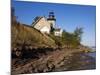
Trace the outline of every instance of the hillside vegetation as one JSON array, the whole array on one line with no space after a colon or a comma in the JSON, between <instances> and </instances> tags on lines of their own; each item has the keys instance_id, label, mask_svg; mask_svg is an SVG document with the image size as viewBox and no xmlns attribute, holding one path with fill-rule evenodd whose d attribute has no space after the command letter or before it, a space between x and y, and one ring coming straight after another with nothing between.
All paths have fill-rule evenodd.
<instances>
[{"instance_id":1,"label":"hillside vegetation","mask_svg":"<svg viewBox=\"0 0 100 75\"><path fill-rule=\"evenodd\" d=\"M54 40L55 40L56 45L60 47L65 47L76 48L80 46L81 45L80 40L81 42L81 38L82 32L83 34L82 28L76 28L74 32L72 33L67 32L64 30L62 34L62 37L54 36L54 33L50 34L49 36Z\"/></svg>"},{"instance_id":2,"label":"hillside vegetation","mask_svg":"<svg viewBox=\"0 0 100 75\"><path fill-rule=\"evenodd\" d=\"M37 30L33 28L30 26L17 23L13 23L11 27L11 31L12 35L11 33L12 41L12 48L21 47L24 45L35 47L55 47L56 46L55 41L46 35L41 33Z\"/></svg>"},{"instance_id":3,"label":"hillside vegetation","mask_svg":"<svg viewBox=\"0 0 100 75\"><path fill-rule=\"evenodd\" d=\"M62 36L62 37L53 36L55 35L51 33L52 34L48 34L42 33L31 26L23 24L21 24L18 22L14 22L13 24L12 22L11 30L11 34L12 32L11 37L12 41L11 42L12 51L12 55L20 57L18 56L29 55L31 56L30 52L31 53L35 53L37 52L39 54L44 53L49 51L54 50L58 48L78 48L82 45L80 43L81 39L82 29L77 29L72 33L68 33L70 32L63 31Z\"/></svg>"}]
</instances>

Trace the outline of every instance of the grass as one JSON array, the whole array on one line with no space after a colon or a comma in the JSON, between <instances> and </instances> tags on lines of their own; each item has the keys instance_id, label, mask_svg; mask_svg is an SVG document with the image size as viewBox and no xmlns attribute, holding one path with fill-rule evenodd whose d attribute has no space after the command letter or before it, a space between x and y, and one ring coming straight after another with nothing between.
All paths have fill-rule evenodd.
<instances>
[{"instance_id":1,"label":"grass","mask_svg":"<svg viewBox=\"0 0 100 75\"><path fill-rule=\"evenodd\" d=\"M54 40L48 36L39 32L39 31L35 29L30 26L17 23L13 24L12 24L11 28L12 26L11 31L11 37L12 41L11 41L13 49L15 47L22 46L24 44L37 47L42 47L46 46L55 47L56 45Z\"/></svg>"}]
</instances>

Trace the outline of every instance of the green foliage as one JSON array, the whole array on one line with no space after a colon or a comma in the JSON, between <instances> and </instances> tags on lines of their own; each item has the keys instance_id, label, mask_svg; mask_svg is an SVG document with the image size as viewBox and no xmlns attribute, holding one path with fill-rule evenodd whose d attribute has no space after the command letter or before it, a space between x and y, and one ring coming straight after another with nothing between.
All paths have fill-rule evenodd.
<instances>
[{"instance_id":1,"label":"green foliage","mask_svg":"<svg viewBox=\"0 0 100 75\"><path fill-rule=\"evenodd\" d=\"M74 32L75 37L76 37L79 42L81 41L81 37L83 33L83 28L79 28L77 27Z\"/></svg>"},{"instance_id":2,"label":"green foliage","mask_svg":"<svg viewBox=\"0 0 100 75\"><path fill-rule=\"evenodd\" d=\"M62 41L61 37L54 36L54 34L50 34L49 37L51 37L55 42L57 46L62 46Z\"/></svg>"},{"instance_id":3,"label":"green foliage","mask_svg":"<svg viewBox=\"0 0 100 75\"><path fill-rule=\"evenodd\" d=\"M59 46L69 46L74 48L80 45L81 38L82 32L83 34L82 28L76 28L76 30L72 33L67 32L64 30L62 34L62 37L57 37L52 34L50 34L50 37L55 40L56 44Z\"/></svg>"},{"instance_id":4,"label":"green foliage","mask_svg":"<svg viewBox=\"0 0 100 75\"><path fill-rule=\"evenodd\" d=\"M81 39L81 37L83 33L83 28L76 28L74 32L73 33L69 33L64 30L63 32L62 39L63 43L69 45L71 45L73 47L78 47L76 46L80 45Z\"/></svg>"},{"instance_id":5,"label":"green foliage","mask_svg":"<svg viewBox=\"0 0 100 75\"><path fill-rule=\"evenodd\" d=\"M65 45L73 47L77 47L79 45L79 41L77 41L77 39L74 35L73 33L69 33L65 31L64 30L62 37L62 41Z\"/></svg>"}]
</instances>

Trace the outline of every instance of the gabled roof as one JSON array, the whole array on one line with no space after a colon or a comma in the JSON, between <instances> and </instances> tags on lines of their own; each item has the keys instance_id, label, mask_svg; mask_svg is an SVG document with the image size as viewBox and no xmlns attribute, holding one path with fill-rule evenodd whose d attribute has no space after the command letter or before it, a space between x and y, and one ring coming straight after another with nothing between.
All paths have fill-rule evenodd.
<instances>
[{"instance_id":1,"label":"gabled roof","mask_svg":"<svg viewBox=\"0 0 100 75\"><path fill-rule=\"evenodd\" d=\"M43 17L38 16L35 18L37 18L32 24L32 26L36 25Z\"/></svg>"}]
</instances>

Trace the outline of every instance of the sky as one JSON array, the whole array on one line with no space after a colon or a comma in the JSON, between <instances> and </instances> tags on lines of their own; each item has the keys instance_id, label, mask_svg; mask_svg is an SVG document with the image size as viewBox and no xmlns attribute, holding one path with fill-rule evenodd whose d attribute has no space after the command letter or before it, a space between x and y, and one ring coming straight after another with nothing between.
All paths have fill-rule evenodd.
<instances>
[{"instance_id":1,"label":"sky","mask_svg":"<svg viewBox=\"0 0 100 75\"><path fill-rule=\"evenodd\" d=\"M83 5L79 5L65 4L49 3L32 2L16 1L12 1L12 7L16 8L15 9L15 15L17 16L17 20L22 23L26 24L31 25L34 20L35 17L38 16L43 16L48 17L48 13L51 11L53 11L55 15L56 19L56 26L57 26L68 32L73 32L76 28L77 27L81 27L83 28L83 32L84 32L82 36L82 40L81 43L85 45L91 46L95 46L95 41L96 29L95 31L96 25L96 6Z\"/></svg>"}]
</instances>

